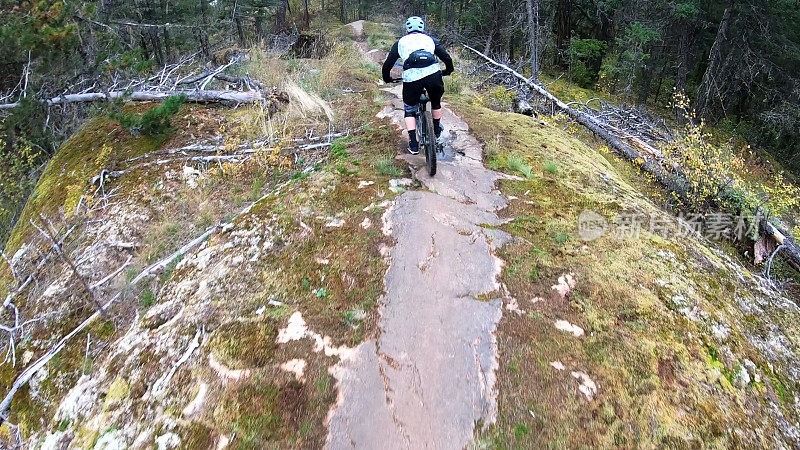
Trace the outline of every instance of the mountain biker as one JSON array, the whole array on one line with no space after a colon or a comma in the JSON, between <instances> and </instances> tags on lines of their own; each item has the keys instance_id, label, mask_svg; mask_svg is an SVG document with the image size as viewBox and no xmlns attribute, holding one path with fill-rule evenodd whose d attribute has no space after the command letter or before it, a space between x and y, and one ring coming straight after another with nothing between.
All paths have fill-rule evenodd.
<instances>
[{"instance_id":1,"label":"mountain biker","mask_svg":"<svg viewBox=\"0 0 800 450\"><path fill-rule=\"evenodd\" d=\"M444 93L444 85L442 77L452 74L454 68L452 58L438 41L424 33L425 29L425 22L420 16L412 16L407 19L405 26L407 33L394 44L385 61L382 68L383 80L388 83L392 82L390 72L398 58L403 62L403 98L405 114L405 122L410 141L408 151L412 154L419 154L419 143L417 139L415 116L424 89L430 100L435 133L437 138L441 136L442 128L440 122L442 117L441 100ZM445 64L445 71L441 70L437 57Z\"/></svg>"}]
</instances>

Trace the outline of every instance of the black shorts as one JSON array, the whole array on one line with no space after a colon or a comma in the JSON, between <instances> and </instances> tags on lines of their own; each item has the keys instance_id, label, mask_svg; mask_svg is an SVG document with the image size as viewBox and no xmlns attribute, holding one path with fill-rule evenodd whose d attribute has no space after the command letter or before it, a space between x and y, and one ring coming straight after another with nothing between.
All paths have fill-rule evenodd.
<instances>
[{"instance_id":1,"label":"black shorts","mask_svg":"<svg viewBox=\"0 0 800 450\"><path fill-rule=\"evenodd\" d=\"M420 98L424 91L427 91L427 95L430 100L431 105L431 109L441 109L441 100L444 93L444 85L441 71L440 71L416 81L403 83L403 101L406 106L414 108L419 104Z\"/></svg>"}]
</instances>

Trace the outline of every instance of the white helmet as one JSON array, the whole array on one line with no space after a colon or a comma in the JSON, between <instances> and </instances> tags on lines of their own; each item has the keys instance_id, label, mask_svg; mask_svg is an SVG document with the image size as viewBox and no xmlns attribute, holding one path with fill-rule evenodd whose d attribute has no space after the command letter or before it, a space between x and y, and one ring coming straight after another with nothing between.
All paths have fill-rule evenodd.
<instances>
[{"instance_id":1,"label":"white helmet","mask_svg":"<svg viewBox=\"0 0 800 450\"><path fill-rule=\"evenodd\" d=\"M424 19L418 16L413 16L408 18L405 24L406 31L409 33L417 31L418 32L423 32L425 28L425 24Z\"/></svg>"}]
</instances>

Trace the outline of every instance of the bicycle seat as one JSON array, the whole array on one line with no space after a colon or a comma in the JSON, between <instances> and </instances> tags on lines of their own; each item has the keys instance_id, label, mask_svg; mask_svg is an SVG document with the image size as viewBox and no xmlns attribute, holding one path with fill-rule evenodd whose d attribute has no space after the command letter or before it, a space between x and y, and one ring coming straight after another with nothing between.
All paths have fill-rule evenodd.
<instances>
[{"instance_id":1,"label":"bicycle seat","mask_svg":"<svg viewBox=\"0 0 800 450\"><path fill-rule=\"evenodd\" d=\"M425 94L422 94L420 98L420 102L422 103L426 103L430 100L429 99Z\"/></svg>"}]
</instances>

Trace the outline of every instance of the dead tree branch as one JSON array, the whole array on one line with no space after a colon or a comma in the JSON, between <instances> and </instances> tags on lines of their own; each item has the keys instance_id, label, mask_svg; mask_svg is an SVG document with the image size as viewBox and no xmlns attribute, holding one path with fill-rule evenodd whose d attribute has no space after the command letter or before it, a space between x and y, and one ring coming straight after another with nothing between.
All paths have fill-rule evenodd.
<instances>
[{"instance_id":1,"label":"dead tree branch","mask_svg":"<svg viewBox=\"0 0 800 450\"><path fill-rule=\"evenodd\" d=\"M659 150L640 140L632 140L638 149L645 153L640 153L617 136L608 131L608 127L600 119L571 107L556 97L545 88L539 84L530 80L505 64L496 61L468 45L463 46L482 58L488 63L505 71L532 89L554 105L572 119L583 125L595 134L605 140L618 154L635 163L643 170L650 174L661 184L682 197L686 195L685 178L681 169L674 164L667 163L666 169ZM771 223L766 217L760 217L757 224L761 232L772 239L779 245L784 245L784 251L782 255L791 266L800 272L800 248L797 244L796 239L788 232ZM724 197L735 197L739 194L732 187L727 187L719 194Z\"/></svg>"},{"instance_id":2,"label":"dead tree branch","mask_svg":"<svg viewBox=\"0 0 800 450\"><path fill-rule=\"evenodd\" d=\"M37 229L40 233L50 244L57 255L70 269L94 305L96 310L102 309L102 305L94 291L89 285L85 278L80 274L75 264L64 252L61 246L52 234L40 227L31 219L29 221L32 226ZM43 227L46 223L50 224L44 217L40 215L39 218Z\"/></svg>"}]
</instances>

